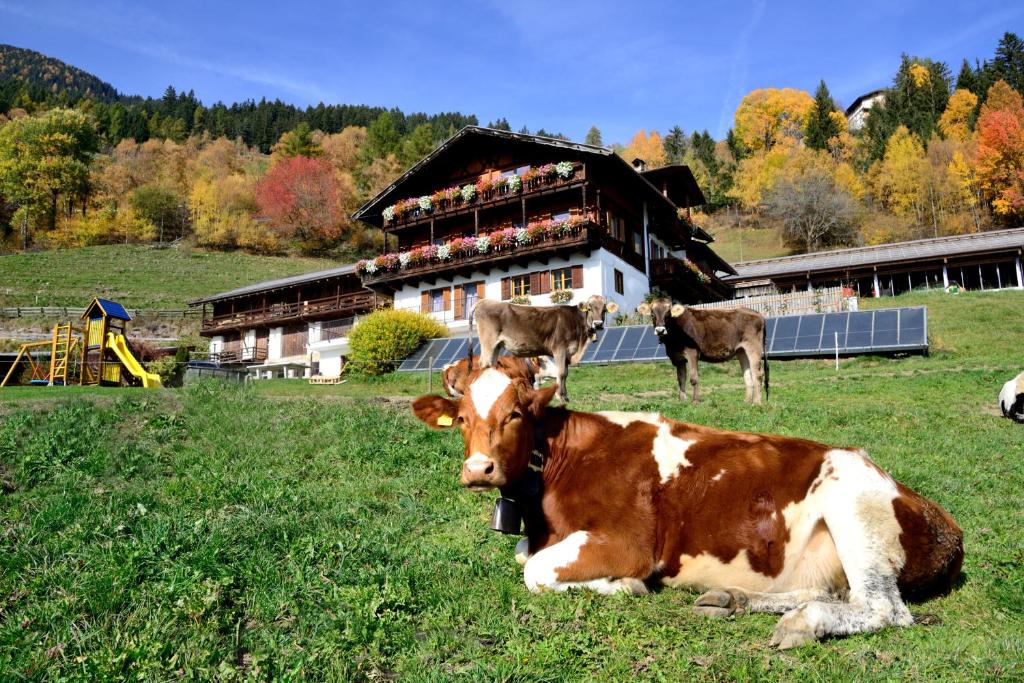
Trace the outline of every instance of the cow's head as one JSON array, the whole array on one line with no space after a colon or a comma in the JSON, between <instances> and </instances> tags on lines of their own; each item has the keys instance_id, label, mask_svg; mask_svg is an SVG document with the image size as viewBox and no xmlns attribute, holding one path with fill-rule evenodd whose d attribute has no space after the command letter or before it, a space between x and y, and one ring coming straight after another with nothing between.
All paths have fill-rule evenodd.
<instances>
[{"instance_id":1,"label":"cow's head","mask_svg":"<svg viewBox=\"0 0 1024 683\"><path fill-rule=\"evenodd\" d=\"M655 332L659 339L663 338L668 332L668 326L670 318L682 316L685 311L685 307L681 304L673 304L671 300L666 298L653 299L650 303L642 303L637 307L637 312L642 315L650 315L652 319L652 324Z\"/></svg>"},{"instance_id":2,"label":"cow's head","mask_svg":"<svg viewBox=\"0 0 1024 683\"><path fill-rule=\"evenodd\" d=\"M604 327L604 319L606 313L614 313L619 310L617 302L608 302L602 295L592 295L586 300L579 303L579 307L586 315L586 322L588 330L592 332L596 332Z\"/></svg>"},{"instance_id":3,"label":"cow's head","mask_svg":"<svg viewBox=\"0 0 1024 683\"><path fill-rule=\"evenodd\" d=\"M526 470L534 444L535 426L558 389L557 384L537 390L521 377L512 377L496 368L491 367L477 370L470 375L465 396L455 400L433 395L420 396L413 404L413 413L424 423L435 429L460 427L464 442L464 459L461 477L461 484L474 490L504 487L519 480Z\"/></svg>"}]
</instances>

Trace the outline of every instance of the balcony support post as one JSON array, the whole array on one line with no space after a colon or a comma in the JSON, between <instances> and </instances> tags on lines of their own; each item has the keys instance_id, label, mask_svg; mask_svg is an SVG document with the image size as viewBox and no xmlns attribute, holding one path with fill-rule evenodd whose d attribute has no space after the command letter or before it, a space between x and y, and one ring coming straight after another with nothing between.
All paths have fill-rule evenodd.
<instances>
[{"instance_id":1,"label":"balcony support post","mask_svg":"<svg viewBox=\"0 0 1024 683\"><path fill-rule=\"evenodd\" d=\"M521 205L522 227L526 228L527 224L527 217L526 200L525 196L521 196Z\"/></svg>"},{"instance_id":2,"label":"balcony support post","mask_svg":"<svg viewBox=\"0 0 1024 683\"><path fill-rule=\"evenodd\" d=\"M649 219L647 202L643 201L643 250L645 270L645 274L649 282L651 272L650 268L649 229Z\"/></svg>"},{"instance_id":3,"label":"balcony support post","mask_svg":"<svg viewBox=\"0 0 1024 683\"><path fill-rule=\"evenodd\" d=\"M479 235L479 210L474 208L474 235L477 236Z\"/></svg>"},{"instance_id":4,"label":"balcony support post","mask_svg":"<svg viewBox=\"0 0 1024 683\"><path fill-rule=\"evenodd\" d=\"M433 217L430 220L429 227L430 235L429 233L430 244L433 245L435 237L435 221Z\"/></svg>"}]
</instances>

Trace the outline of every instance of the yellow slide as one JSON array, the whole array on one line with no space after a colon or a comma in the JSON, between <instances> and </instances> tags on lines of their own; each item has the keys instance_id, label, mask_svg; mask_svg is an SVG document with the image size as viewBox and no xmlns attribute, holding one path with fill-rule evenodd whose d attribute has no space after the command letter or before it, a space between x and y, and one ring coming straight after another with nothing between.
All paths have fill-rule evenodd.
<instances>
[{"instance_id":1,"label":"yellow slide","mask_svg":"<svg viewBox=\"0 0 1024 683\"><path fill-rule=\"evenodd\" d=\"M128 371L142 381L143 387L148 388L156 388L161 386L161 380L157 374L147 372L131 352L123 335L108 332L107 339L107 346L114 351L118 358Z\"/></svg>"}]
</instances>

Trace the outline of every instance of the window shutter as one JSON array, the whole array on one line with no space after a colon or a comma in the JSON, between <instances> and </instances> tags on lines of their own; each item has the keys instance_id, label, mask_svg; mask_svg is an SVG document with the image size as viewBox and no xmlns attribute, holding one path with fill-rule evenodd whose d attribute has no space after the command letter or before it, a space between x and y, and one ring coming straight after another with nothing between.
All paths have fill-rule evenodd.
<instances>
[{"instance_id":1,"label":"window shutter","mask_svg":"<svg viewBox=\"0 0 1024 683\"><path fill-rule=\"evenodd\" d=\"M530 290L531 294L539 294L543 293L541 281L542 281L542 273L539 271L530 274Z\"/></svg>"},{"instance_id":2,"label":"window shutter","mask_svg":"<svg viewBox=\"0 0 1024 683\"><path fill-rule=\"evenodd\" d=\"M551 276L550 271L545 270L538 273L538 285L539 283L538 293L543 294L550 293L552 288L551 285Z\"/></svg>"},{"instance_id":3,"label":"window shutter","mask_svg":"<svg viewBox=\"0 0 1024 683\"><path fill-rule=\"evenodd\" d=\"M501 279L501 294L502 300L507 300L511 298L511 279L507 277Z\"/></svg>"},{"instance_id":4,"label":"window shutter","mask_svg":"<svg viewBox=\"0 0 1024 683\"><path fill-rule=\"evenodd\" d=\"M571 281L573 289L583 288L583 269L582 265L574 265L571 269Z\"/></svg>"},{"instance_id":5,"label":"window shutter","mask_svg":"<svg viewBox=\"0 0 1024 683\"><path fill-rule=\"evenodd\" d=\"M429 312L429 292L424 290L421 294L421 313L425 313Z\"/></svg>"},{"instance_id":6,"label":"window shutter","mask_svg":"<svg viewBox=\"0 0 1024 683\"><path fill-rule=\"evenodd\" d=\"M451 288L445 288L442 293L443 299L443 310L447 311L451 310Z\"/></svg>"},{"instance_id":7,"label":"window shutter","mask_svg":"<svg viewBox=\"0 0 1024 683\"><path fill-rule=\"evenodd\" d=\"M463 290L463 285L454 285L454 295L455 299L454 306L454 319L463 319L465 316Z\"/></svg>"},{"instance_id":8,"label":"window shutter","mask_svg":"<svg viewBox=\"0 0 1024 683\"><path fill-rule=\"evenodd\" d=\"M485 287L484 283L476 283L477 293L477 300L479 301L485 299Z\"/></svg>"}]
</instances>

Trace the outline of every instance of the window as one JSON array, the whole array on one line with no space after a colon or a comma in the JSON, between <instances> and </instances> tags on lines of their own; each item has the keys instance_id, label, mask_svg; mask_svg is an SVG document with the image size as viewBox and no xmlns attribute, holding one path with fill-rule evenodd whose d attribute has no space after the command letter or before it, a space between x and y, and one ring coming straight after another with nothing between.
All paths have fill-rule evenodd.
<instances>
[{"instance_id":1,"label":"window","mask_svg":"<svg viewBox=\"0 0 1024 683\"><path fill-rule=\"evenodd\" d=\"M638 254L643 254L643 235L639 232L633 232L633 245L634 251Z\"/></svg>"},{"instance_id":2,"label":"window","mask_svg":"<svg viewBox=\"0 0 1024 683\"><path fill-rule=\"evenodd\" d=\"M622 220L614 215L611 211L607 211L606 214L607 223L609 234L614 238L620 241L625 241L624 229L624 225Z\"/></svg>"},{"instance_id":3,"label":"window","mask_svg":"<svg viewBox=\"0 0 1024 683\"><path fill-rule=\"evenodd\" d=\"M444 299L444 289L436 289L430 291L429 296L430 305L428 310L431 312L442 312L445 310Z\"/></svg>"},{"instance_id":4,"label":"window","mask_svg":"<svg viewBox=\"0 0 1024 683\"><path fill-rule=\"evenodd\" d=\"M478 287L477 283L469 283L463 286L463 309L468 316L468 312L472 311L478 300Z\"/></svg>"},{"instance_id":5,"label":"window","mask_svg":"<svg viewBox=\"0 0 1024 683\"><path fill-rule=\"evenodd\" d=\"M524 296L529 296L531 292L530 281L530 276L526 274L522 275L511 277L511 294L513 297Z\"/></svg>"},{"instance_id":6,"label":"window","mask_svg":"<svg viewBox=\"0 0 1024 683\"><path fill-rule=\"evenodd\" d=\"M564 211L552 215L552 220L558 221L562 221L570 219L570 211Z\"/></svg>"},{"instance_id":7,"label":"window","mask_svg":"<svg viewBox=\"0 0 1024 683\"><path fill-rule=\"evenodd\" d=\"M551 283L551 290L562 289L572 289L572 270L570 266L565 268L557 269L550 271Z\"/></svg>"},{"instance_id":8,"label":"window","mask_svg":"<svg viewBox=\"0 0 1024 683\"><path fill-rule=\"evenodd\" d=\"M613 269L614 283L614 288L616 293L620 294L624 294L624 277L622 272L617 269Z\"/></svg>"}]
</instances>

